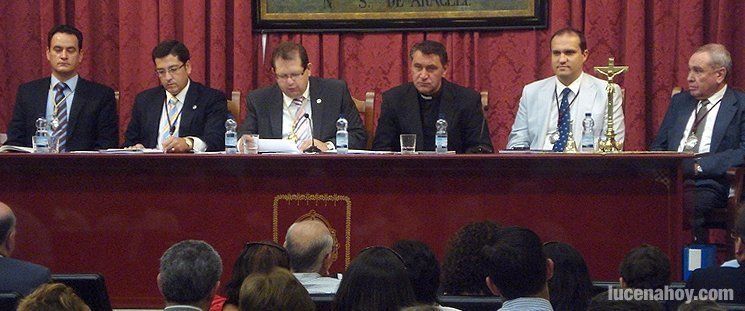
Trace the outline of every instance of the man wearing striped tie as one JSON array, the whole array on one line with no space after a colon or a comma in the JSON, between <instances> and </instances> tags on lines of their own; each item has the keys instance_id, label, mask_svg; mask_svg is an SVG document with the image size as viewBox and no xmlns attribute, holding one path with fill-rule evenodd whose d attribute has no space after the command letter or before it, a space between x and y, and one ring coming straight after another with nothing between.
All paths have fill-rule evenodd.
<instances>
[{"instance_id":1,"label":"man wearing striped tie","mask_svg":"<svg viewBox=\"0 0 745 311\"><path fill-rule=\"evenodd\" d=\"M140 148L157 148L169 153L199 152L224 150L225 123L227 116L227 102L223 93L191 80L189 76L192 69L189 51L183 43L175 40L166 40L155 47L152 53L152 58L155 65L154 73L162 85L146 90L136 96L129 125L125 133L125 147Z\"/></svg>"},{"instance_id":2,"label":"man wearing striped tie","mask_svg":"<svg viewBox=\"0 0 745 311\"><path fill-rule=\"evenodd\" d=\"M336 122L341 115L348 119L349 149L361 149L365 147L367 135L356 107L353 102L346 83L341 80L310 77L312 65L308 60L307 52L303 46L292 42L283 42L272 52L272 69L276 79L276 83L268 87L250 92L247 98L247 116L240 129L240 134L258 134L260 138L289 139L295 141L299 150L303 151L314 145L322 151L335 148ZM251 139L249 135L244 135L241 140Z\"/></svg>"},{"instance_id":3,"label":"man wearing striped tie","mask_svg":"<svg viewBox=\"0 0 745 311\"><path fill-rule=\"evenodd\" d=\"M46 54L52 73L49 77L22 84L18 90L13 115L8 128L8 145L31 147L36 130L36 119L45 117L52 125L51 134L57 141L57 151L61 152L112 148L118 146L118 118L114 93L111 88L81 78L76 71L83 58L83 35L78 29L67 25L57 25L48 32L48 47Z\"/></svg>"}]
</instances>

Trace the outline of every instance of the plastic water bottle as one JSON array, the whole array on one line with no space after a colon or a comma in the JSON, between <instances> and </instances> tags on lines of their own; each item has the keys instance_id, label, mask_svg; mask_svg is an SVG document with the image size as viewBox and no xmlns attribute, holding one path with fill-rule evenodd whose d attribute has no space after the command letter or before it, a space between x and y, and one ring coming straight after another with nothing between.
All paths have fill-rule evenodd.
<instances>
[{"instance_id":1,"label":"plastic water bottle","mask_svg":"<svg viewBox=\"0 0 745 311\"><path fill-rule=\"evenodd\" d=\"M591 113L587 112L589 113L585 113L585 117L582 122L583 126L583 131L581 141L581 152L594 152L594 144L595 140L594 129L594 121L592 118Z\"/></svg>"},{"instance_id":2,"label":"plastic water bottle","mask_svg":"<svg viewBox=\"0 0 745 311\"><path fill-rule=\"evenodd\" d=\"M34 137L33 138L33 147L34 153L50 153L49 144L50 137L49 128L49 122L44 118L38 118L35 123L37 129Z\"/></svg>"},{"instance_id":3,"label":"plastic water bottle","mask_svg":"<svg viewBox=\"0 0 745 311\"><path fill-rule=\"evenodd\" d=\"M338 154L346 154L348 151L348 121L341 114L336 124L337 129L336 136L336 149Z\"/></svg>"},{"instance_id":4,"label":"plastic water bottle","mask_svg":"<svg viewBox=\"0 0 745 311\"><path fill-rule=\"evenodd\" d=\"M435 147L436 154L446 154L448 149L448 145L447 128L448 125L442 113L436 123Z\"/></svg>"},{"instance_id":5,"label":"plastic water bottle","mask_svg":"<svg viewBox=\"0 0 745 311\"><path fill-rule=\"evenodd\" d=\"M225 125L226 129L225 136L225 154L237 154L237 135L236 131L237 125L235 121L231 118L226 121Z\"/></svg>"}]
</instances>

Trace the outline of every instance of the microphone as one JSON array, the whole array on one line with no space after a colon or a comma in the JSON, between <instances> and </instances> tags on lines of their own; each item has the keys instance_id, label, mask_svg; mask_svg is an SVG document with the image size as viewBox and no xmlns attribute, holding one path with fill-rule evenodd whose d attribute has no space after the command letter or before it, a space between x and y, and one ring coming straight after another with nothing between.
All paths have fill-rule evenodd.
<instances>
[{"instance_id":1,"label":"microphone","mask_svg":"<svg viewBox=\"0 0 745 311\"><path fill-rule=\"evenodd\" d=\"M303 151L305 153L320 153L322 152L319 148L315 146L313 132L313 123L308 113L306 113L302 116L309 122L310 128L311 144L312 145Z\"/></svg>"}]
</instances>

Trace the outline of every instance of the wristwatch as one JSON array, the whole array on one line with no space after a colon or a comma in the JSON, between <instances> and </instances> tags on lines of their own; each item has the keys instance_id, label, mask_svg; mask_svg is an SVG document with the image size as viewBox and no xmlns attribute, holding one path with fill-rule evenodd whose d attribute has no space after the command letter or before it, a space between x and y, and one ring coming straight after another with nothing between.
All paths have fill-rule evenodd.
<instances>
[{"instance_id":1,"label":"wristwatch","mask_svg":"<svg viewBox=\"0 0 745 311\"><path fill-rule=\"evenodd\" d=\"M184 137L185 142L189 148L190 151L193 150L194 141L192 137Z\"/></svg>"},{"instance_id":2,"label":"wristwatch","mask_svg":"<svg viewBox=\"0 0 745 311\"><path fill-rule=\"evenodd\" d=\"M694 165L694 169L695 173L693 174L698 175L703 173L703 170L701 166L698 162L695 162Z\"/></svg>"}]
</instances>

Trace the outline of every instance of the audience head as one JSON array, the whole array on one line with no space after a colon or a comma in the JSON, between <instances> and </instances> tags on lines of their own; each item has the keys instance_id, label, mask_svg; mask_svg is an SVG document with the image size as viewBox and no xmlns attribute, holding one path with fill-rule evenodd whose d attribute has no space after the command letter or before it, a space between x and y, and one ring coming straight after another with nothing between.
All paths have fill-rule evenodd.
<instances>
[{"instance_id":1,"label":"audience head","mask_svg":"<svg viewBox=\"0 0 745 311\"><path fill-rule=\"evenodd\" d=\"M15 247L16 225L16 218L13 212L9 206L1 202L0 203L0 255L9 258Z\"/></svg>"},{"instance_id":2,"label":"audience head","mask_svg":"<svg viewBox=\"0 0 745 311\"><path fill-rule=\"evenodd\" d=\"M680 311L725 311L728 310L718 305L716 302L712 301L694 300L680 305L677 310Z\"/></svg>"},{"instance_id":3,"label":"audience head","mask_svg":"<svg viewBox=\"0 0 745 311\"><path fill-rule=\"evenodd\" d=\"M52 70L52 74L59 80L64 81L77 75L77 69L83 58L83 53L82 49L83 37L81 32L74 27L67 25L56 25L48 33L48 47L46 51L46 57L50 64Z\"/></svg>"},{"instance_id":4,"label":"audience head","mask_svg":"<svg viewBox=\"0 0 745 311\"><path fill-rule=\"evenodd\" d=\"M434 305L437 301L437 293L440 282L440 266L434 254L427 245L419 241L406 240L402 240L395 243L392 247L402 258L406 267L406 270L418 303Z\"/></svg>"},{"instance_id":5,"label":"audience head","mask_svg":"<svg viewBox=\"0 0 745 311\"><path fill-rule=\"evenodd\" d=\"M315 219L311 219L298 222L291 225L287 232L284 245L289 254L292 272L299 273L317 273L326 275L334 259L334 240L328 228L322 221Z\"/></svg>"},{"instance_id":6,"label":"audience head","mask_svg":"<svg viewBox=\"0 0 745 311\"><path fill-rule=\"evenodd\" d=\"M433 95L440 90L442 83L442 77L446 74L448 67L448 57L445 48L441 43L433 41L426 40L411 46L410 55L412 81L418 92L424 95Z\"/></svg>"},{"instance_id":7,"label":"audience head","mask_svg":"<svg viewBox=\"0 0 745 311\"><path fill-rule=\"evenodd\" d=\"M290 270L289 257L287 252L282 246L270 241L264 241L258 242L247 243L238 257L235 262L230 281L225 285L226 304L238 305L240 289L244 279L249 275L256 272L266 272L270 271L275 267L280 267Z\"/></svg>"},{"instance_id":8,"label":"audience head","mask_svg":"<svg viewBox=\"0 0 745 311\"><path fill-rule=\"evenodd\" d=\"M402 308L401 311L438 311L443 310L437 306L430 304L418 304L420 305L416 305L408 307Z\"/></svg>"},{"instance_id":9,"label":"audience head","mask_svg":"<svg viewBox=\"0 0 745 311\"><path fill-rule=\"evenodd\" d=\"M724 45L712 43L699 47L694 53L689 60L687 82L688 80L690 94L694 97L700 100L708 98L725 86L729 74L732 70L732 62L730 54Z\"/></svg>"},{"instance_id":10,"label":"audience head","mask_svg":"<svg viewBox=\"0 0 745 311\"><path fill-rule=\"evenodd\" d=\"M20 301L17 311L47 311L51 310L58 311L89 311L90 309L81 298L77 296L72 288L60 283L41 284L36 290Z\"/></svg>"},{"instance_id":11,"label":"audience head","mask_svg":"<svg viewBox=\"0 0 745 311\"><path fill-rule=\"evenodd\" d=\"M315 310L315 305L307 291L299 281L286 269L282 267L276 266L267 271L262 271L253 273L246 277L240 288L239 309L243 311L272 311L276 310L299 311L310 311Z\"/></svg>"},{"instance_id":12,"label":"audience head","mask_svg":"<svg viewBox=\"0 0 745 311\"><path fill-rule=\"evenodd\" d=\"M491 245L495 242L500 229L498 225L490 221L483 221L469 224L463 227L450 239L447 254L446 252L442 267L442 290L445 294L452 295L490 295L490 291L486 286L484 282L487 274L483 267L486 266L487 262L481 251L484 246Z\"/></svg>"},{"instance_id":13,"label":"audience head","mask_svg":"<svg viewBox=\"0 0 745 311\"><path fill-rule=\"evenodd\" d=\"M499 236L493 246L486 246L483 251L489 261L485 268L488 272L486 282L493 294L501 294L505 299L510 300L523 297L539 297L549 299L547 284L547 280L552 277L553 269L553 262L544 255L540 239L537 234L528 229L519 227L509 227L501 230Z\"/></svg>"},{"instance_id":14,"label":"audience head","mask_svg":"<svg viewBox=\"0 0 745 311\"><path fill-rule=\"evenodd\" d=\"M175 244L165 251L160 260L160 267L158 277L158 286L168 305L178 304L196 306L206 310L219 283L219 279L222 272L221 258L211 245L203 241L187 240Z\"/></svg>"},{"instance_id":15,"label":"audience head","mask_svg":"<svg viewBox=\"0 0 745 311\"><path fill-rule=\"evenodd\" d=\"M553 72L562 83L567 86L579 78L583 70L583 66L589 54L584 34L580 31L572 28L565 28L558 31L553 34L550 41L551 49L551 57Z\"/></svg>"},{"instance_id":16,"label":"audience head","mask_svg":"<svg viewBox=\"0 0 745 311\"><path fill-rule=\"evenodd\" d=\"M591 297L592 283L589 275L588 268L582 256L578 251L568 244L560 242L548 242L543 245L543 251L547 258L552 260L554 264L554 270L553 277L549 279L548 284L551 304L555 310L584 310L587 306L588 302Z\"/></svg>"},{"instance_id":17,"label":"audience head","mask_svg":"<svg viewBox=\"0 0 745 311\"><path fill-rule=\"evenodd\" d=\"M592 298L586 311L662 311L666 309L658 302L654 301L632 300L609 300L609 295L607 291L596 295Z\"/></svg>"},{"instance_id":18,"label":"audience head","mask_svg":"<svg viewBox=\"0 0 745 311\"><path fill-rule=\"evenodd\" d=\"M283 42L276 47L272 54L272 69L279 87L284 94L293 99L302 96L308 86L309 77L311 73L312 65L309 61L307 53L305 49L302 45L292 42Z\"/></svg>"},{"instance_id":19,"label":"audience head","mask_svg":"<svg viewBox=\"0 0 745 311\"><path fill-rule=\"evenodd\" d=\"M737 214L733 229L732 236L735 240L735 257L741 266L745 266L745 241L742 239L745 239L745 209L740 209Z\"/></svg>"},{"instance_id":20,"label":"audience head","mask_svg":"<svg viewBox=\"0 0 745 311\"><path fill-rule=\"evenodd\" d=\"M152 50L152 58L155 65L155 72L162 86L171 94L175 96L179 93L187 86L192 68L191 66L189 50L184 44L176 40L168 40L160 43Z\"/></svg>"},{"instance_id":21,"label":"audience head","mask_svg":"<svg viewBox=\"0 0 745 311\"><path fill-rule=\"evenodd\" d=\"M671 271L670 268L670 261L667 255L658 248L650 245L643 245L634 249L627 254L620 265L620 279L621 287L626 288L651 289L660 289L669 284Z\"/></svg>"},{"instance_id":22,"label":"audience head","mask_svg":"<svg viewBox=\"0 0 745 311\"><path fill-rule=\"evenodd\" d=\"M402 259L396 252L388 248L379 246L365 249L352 261L341 282L334 301L334 309L338 311L357 310L367 310L396 311L403 307L415 305L415 296L406 272L406 268Z\"/></svg>"}]
</instances>

